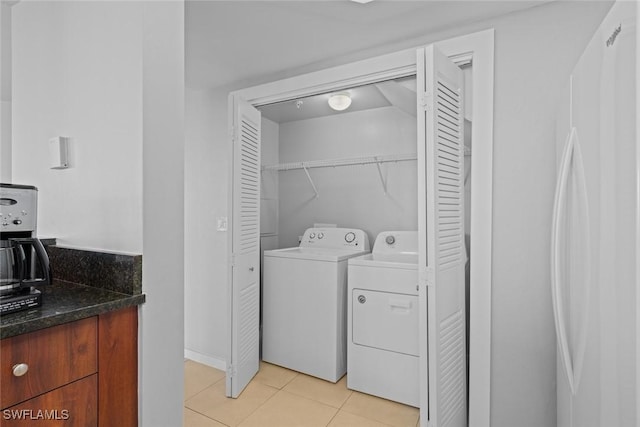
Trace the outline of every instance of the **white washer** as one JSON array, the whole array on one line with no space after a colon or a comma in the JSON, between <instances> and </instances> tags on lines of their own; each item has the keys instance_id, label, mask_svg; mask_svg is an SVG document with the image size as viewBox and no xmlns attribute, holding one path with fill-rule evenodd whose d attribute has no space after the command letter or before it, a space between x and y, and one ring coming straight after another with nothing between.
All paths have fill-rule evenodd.
<instances>
[{"instance_id":1,"label":"white washer","mask_svg":"<svg viewBox=\"0 0 640 427\"><path fill-rule=\"evenodd\" d=\"M348 260L348 369L347 384L348 388L417 407L419 406L419 373L418 314L418 233L414 231L390 231L380 233L376 238L372 253Z\"/></svg>"},{"instance_id":2,"label":"white washer","mask_svg":"<svg viewBox=\"0 0 640 427\"><path fill-rule=\"evenodd\" d=\"M347 259L370 252L367 234L363 230L339 228L311 228L306 230L299 247L264 251L263 305L263 331L262 356L265 361L336 383L346 373L347 315Z\"/></svg>"}]
</instances>

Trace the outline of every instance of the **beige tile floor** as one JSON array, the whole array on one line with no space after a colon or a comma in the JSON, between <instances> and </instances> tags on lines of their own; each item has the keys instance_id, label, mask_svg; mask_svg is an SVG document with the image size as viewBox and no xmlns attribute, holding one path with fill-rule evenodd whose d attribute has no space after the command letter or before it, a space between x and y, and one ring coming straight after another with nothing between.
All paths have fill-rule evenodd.
<instances>
[{"instance_id":1,"label":"beige tile floor","mask_svg":"<svg viewBox=\"0 0 640 427\"><path fill-rule=\"evenodd\" d=\"M419 425L419 411L415 408L347 389L345 376L335 384L277 366L261 362L260 371L237 400L225 397L225 372L186 359L185 364L185 384L184 427L322 427L415 427Z\"/></svg>"}]
</instances>

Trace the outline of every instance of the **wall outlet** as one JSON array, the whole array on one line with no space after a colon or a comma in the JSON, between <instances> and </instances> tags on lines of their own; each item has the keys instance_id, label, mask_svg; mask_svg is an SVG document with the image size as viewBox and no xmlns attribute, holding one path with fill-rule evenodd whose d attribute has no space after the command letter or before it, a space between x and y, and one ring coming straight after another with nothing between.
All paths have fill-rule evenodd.
<instances>
[{"instance_id":1,"label":"wall outlet","mask_svg":"<svg viewBox=\"0 0 640 427\"><path fill-rule=\"evenodd\" d=\"M217 231L226 232L228 228L228 224L227 217L220 217L218 218L217 219Z\"/></svg>"}]
</instances>

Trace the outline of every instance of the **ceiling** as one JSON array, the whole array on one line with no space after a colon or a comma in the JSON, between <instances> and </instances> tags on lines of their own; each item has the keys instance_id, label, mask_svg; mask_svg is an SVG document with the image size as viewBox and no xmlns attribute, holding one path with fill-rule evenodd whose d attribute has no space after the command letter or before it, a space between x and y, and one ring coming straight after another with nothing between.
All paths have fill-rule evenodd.
<instances>
[{"instance_id":1,"label":"ceiling","mask_svg":"<svg viewBox=\"0 0 640 427\"><path fill-rule=\"evenodd\" d=\"M345 93L349 95L352 101L351 105L344 111L336 111L329 107L328 100L332 93L321 94L307 97L258 107L264 117L278 123L283 123L332 115L343 114L372 109L393 106L410 115L416 116L416 78L410 77L392 80L357 87L339 91L339 93Z\"/></svg>"},{"instance_id":2,"label":"ceiling","mask_svg":"<svg viewBox=\"0 0 640 427\"><path fill-rule=\"evenodd\" d=\"M364 4L346 0L232 1L204 0L187 0L185 16L186 85L192 89L201 90L225 86L238 82L267 81L298 74L314 64L338 62L341 56L355 56L365 50L418 38L459 25L482 20L538 5L550 0L474 1L427 1L379 0Z\"/></svg>"}]
</instances>

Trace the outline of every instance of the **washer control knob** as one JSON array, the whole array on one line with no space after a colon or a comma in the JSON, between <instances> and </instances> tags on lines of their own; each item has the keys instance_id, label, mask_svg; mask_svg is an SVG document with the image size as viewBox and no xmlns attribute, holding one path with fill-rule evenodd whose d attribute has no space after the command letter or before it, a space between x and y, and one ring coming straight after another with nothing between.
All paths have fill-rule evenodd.
<instances>
[{"instance_id":1,"label":"washer control knob","mask_svg":"<svg viewBox=\"0 0 640 427\"><path fill-rule=\"evenodd\" d=\"M395 237L393 235L389 235L385 238L385 242L389 245L391 245L395 243Z\"/></svg>"},{"instance_id":2,"label":"washer control knob","mask_svg":"<svg viewBox=\"0 0 640 427\"><path fill-rule=\"evenodd\" d=\"M358 298L357 297L359 303L364 304L366 301L366 297L363 295L359 295Z\"/></svg>"},{"instance_id":3,"label":"washer control knob","mask_svg":"<svg viewBox=\"0 0 640 427\"><path fill-rule=\"evenodd\" d=\"M349 232L345 234L345 241L348 243L352 243L356 238L356 236L354 232Z\"/></svg>"},{"instance_id":4,"label":"washer control knob","mask_svg":"<svg viewBox=\"0 0 640 427\"><path fill-rule=\"evenodd\" d=\"M319 232L317 236L318 238L319 239L323 239L324 235L322 232Z\"/></svg>"},{"instance_id":5,"label":"washer control knob","mask_svg":"<svg viewBox=\"0 0 640 427\"><path fill-rule=\"evenodd\" d=\"M316 237L316 234L314 233L310 233L309 237L312 239Z\"/></svg>"},{"instance_id":6,"label":"washer control knob","mask_svg":"<svg viewBox=\"0 0 640 427\"><path fill-rule=\"evenodd\" d=\"M21 225L22 224L22 220L18 219L14 219L16 220L13 220L13 224L17 225Z\"/></svg>"}]
</instances>

